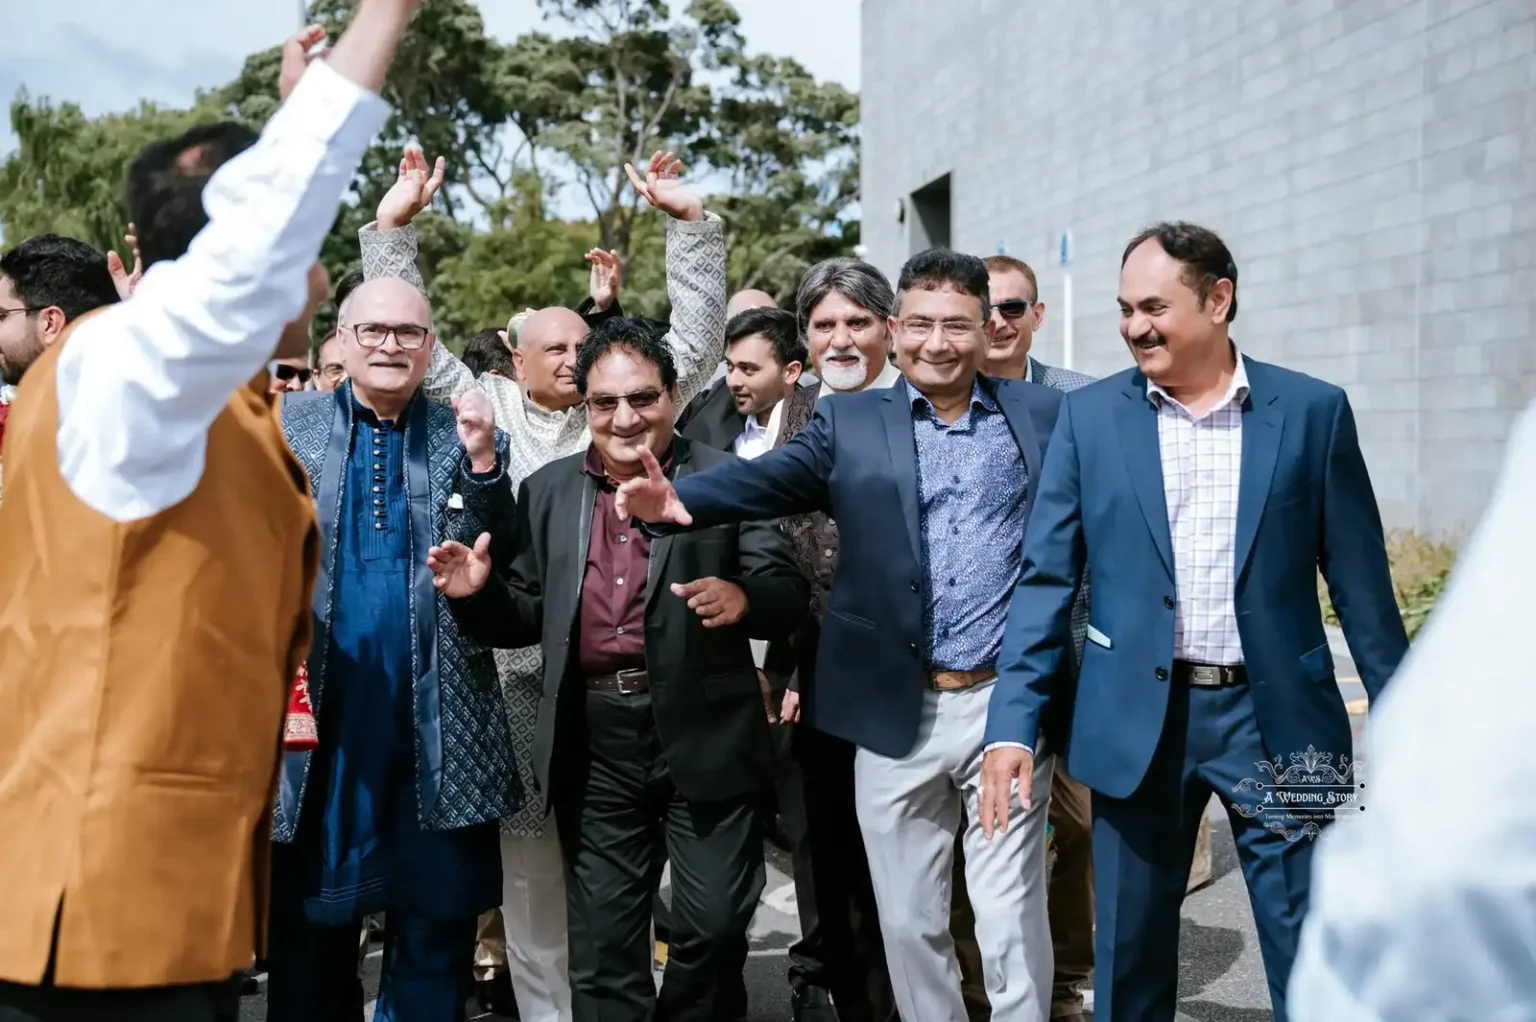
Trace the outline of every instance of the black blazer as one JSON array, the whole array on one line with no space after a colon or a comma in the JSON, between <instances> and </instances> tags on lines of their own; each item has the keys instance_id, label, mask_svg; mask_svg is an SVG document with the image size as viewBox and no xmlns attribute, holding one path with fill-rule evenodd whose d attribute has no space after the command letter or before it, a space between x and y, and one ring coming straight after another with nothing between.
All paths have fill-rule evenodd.
<instances>
[{"instance_id":1,"label":"black blazer","mask_svg":"<svg viewBox=\"0 0 1536 1022\"><path fill-rule=\"evenodd\" d=\"M906 757L918 739L924 689L922 567L916 455L911 403L903 383L890 388L836 396L818 402L811 423L781 447L751 461L733 459L708 472L678 478L676 489L696 528L709 529L739 520L773 518L820 510L837 521L839 538L838 564L819 637L814 701L805 705L810 725L889 758ZM996 396L1028 468L1027 503L1033 507L1047 445L1062 401L1061 393L1035 383L981 378ZM684 534L672 526L647 527L658 534Z\"/></svg>"},{"instance_id":2,"label":"black blazer","mask_svg":"<svg viewBox=\"0 0 1536 1022\"><path fill-rule=\"evenodd\" d=\"M762 789L771 782L772 745L748 638L779 639L793 634L808 612L808 589L784 536L771 523L743 522L652 541L647 575L646 654L656 724L672 779L684 797L701 801L729 800ZM533 751L535 776L543 791L551 792L551 772L560 772L560 750L583 742L581 682L576 654L580 594L596 498L596 482L583 470L584 452L555 461L531 475L520 487L507 557L493 550L496 559L507 561L505 572L472 598L450 601L461 628L479 642L499 649L543 645L545 672ZM708 630L669 586L712 576L736 581L748 595L748 618L734 626ZM673 479L735 458L678 437L673 443Z\"/></svg>"},{"instance_id":3,"label":"black blazer","mask_svg":"<svg viewBox=\"0 0 1536 1022\"><path fill-rule=\"evenodd\" d=\"M734 398L723 377L691 401L677 421L677 432L686 438L716 449L730 451L735 440L745 428L745 417L737 410Z\"/></svg>"}]
</instances>

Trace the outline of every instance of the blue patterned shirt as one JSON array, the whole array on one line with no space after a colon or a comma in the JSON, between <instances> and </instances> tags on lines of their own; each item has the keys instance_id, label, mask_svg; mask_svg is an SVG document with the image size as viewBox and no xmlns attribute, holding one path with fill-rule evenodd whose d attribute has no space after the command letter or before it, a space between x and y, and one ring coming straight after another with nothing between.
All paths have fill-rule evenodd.
<instances>
[{"instance_id":1,"label":"blue patterned shirt","mask_svg":"<svg viewBox=\"0 0 1536 1022\"><path fill-rule=\"evenodd\" d=\"M999 650L1010 599L1020 571L1020 550L1026 519L1027 468L1013 433L995 398L976 381L970 407L952 426L937 418L929 402L908 382L904 382L911 402L915 437L924 582L925 659L933 670L970 670L993 665Z\"/></svg>"}]
</instances>

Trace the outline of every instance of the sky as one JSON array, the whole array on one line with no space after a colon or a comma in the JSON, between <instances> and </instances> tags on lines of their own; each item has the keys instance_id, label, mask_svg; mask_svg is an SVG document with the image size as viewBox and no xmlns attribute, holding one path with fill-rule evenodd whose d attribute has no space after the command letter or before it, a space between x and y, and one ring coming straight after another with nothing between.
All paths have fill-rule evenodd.
<instances>
[{"instance_id":1,"label":"sky","mask_svg":"<svg viewBox=\"0 0 1536 1022\"><path fill-rule=\"evenodd\" d=\"M197 88L220 86L234 77L247 54L278 44L298 27L299 0L0 0L0 95L5 111L21 87L32 95L78 103L89 116L132 108L142 98L168 105L189 105ZM817 77L835 80L855 90L859 84L859 0L735 0L748 50L796 57ZM541 16L535 0L477 0L491 34L506 41L540 25ZM0 120L0 159L15 148L7 112Z\"/></svg>"}]
</instances>

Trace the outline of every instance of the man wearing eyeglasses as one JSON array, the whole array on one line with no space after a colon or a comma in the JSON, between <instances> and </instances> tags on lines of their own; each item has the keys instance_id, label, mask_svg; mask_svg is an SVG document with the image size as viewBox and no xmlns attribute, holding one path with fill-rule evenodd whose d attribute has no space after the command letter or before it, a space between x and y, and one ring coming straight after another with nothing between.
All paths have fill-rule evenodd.
<instances>
[{"instance_id":1,"label":"man wearing eyeglasses","mask_svg":"<svg viewBox=\"0 0 1536 1022\"><path fill-rule=\"evenodd\" d=\"M1052 956L1046 910L1044 848L1051 765L1043 762L1033 776L1035 802L1019 806L1014 825L988 839L978 810L985 725L1010 600L1022 567L1021 544L1062 396L1040 385L978 376L992 331L987 270L979 258L936 248L909 259L900 278L892 330L902 383L820 403L810 424L773 453L669 480L647 453L645 474L620 485L615 513L653 523L656 536L713 531L730 522L821 511L839 524L838 566L826 604L818 652L814 726L856 744L854 791L899 1015L924 1022L964 1022L968 1018L950 929L951 875L956 830L964 817L966 874L992 1017L997 1022L1044 1022L1050 1003ZM1043 744L1054 750L1061 736L1052 717Z\"/></svg>"},{"instance_id":2,"label":"man wearing eyeglasses","mask_svg":"<svg viewBox=\"0 0 1536 1022\"><path fill-rule=\"evenodd\" d=\"M361 284L347 301L338 333L347 379L334 393L291 394L282 405L284 433L313 483L321 527L321 576L315 601L316 635L307 666L320 747L286 754L274 826L273 928L269 964L269 1010L273 1019L326 1021L353 1012L359 924L368 914L388 913L379 1017L406 1021L459 1019L480 913L501 901L498 820L519 807L520 788L491 651L461 635L424 566L428 548L449 538L474 538L510 516L505 436L496 431L485 395L467 393L450 408L427 398L421 388L435 343L430 306L420 291L402 280L384 279Z\"/></svg>"},{"instance_id":3,"label":"man wearing eyeglasses","mask_svg":"<svg viewBox=\"0 0 1536 1022\"><path fill-rule=\"evenodd\" d=\"M674 434L678 371L661 333L632 319L603 323L578 351L574 379L589 412L591 446L535 472L519 488L510 572L492 580L493 537L434 548L429 562L466 633L491 646L514 648L542 642L545 658L533 767L539 786L549 794L567 867L572 1009L575 1022L724 1022L731 1018L748 947L746 932L765 882L760 796L772 782L772 745L749 640L787 638L807 611L807 588L783 537L771 523L751 522L656 540L614 512L617 486L644 473L643 454L679 479L735 458ZM659 994L651 974L650 925L659 833L673 872L669 955Z\"/></svg>"}]
</instances>

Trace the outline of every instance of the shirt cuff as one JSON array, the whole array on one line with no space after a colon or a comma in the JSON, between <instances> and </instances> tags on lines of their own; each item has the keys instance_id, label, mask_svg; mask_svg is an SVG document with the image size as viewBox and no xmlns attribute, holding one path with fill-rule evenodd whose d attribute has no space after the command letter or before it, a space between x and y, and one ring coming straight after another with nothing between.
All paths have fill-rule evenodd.
<instances>
[{"instance_id":1,"label":"shirt cuff","mask_svg":"<svg viewBox=\"0 0 1536 1022\"><path fill-rule=\"evenodd\" d=\"M706 210L703 221L687 221L668 216L667 220L668 230L684 233L716 233L723 229L723 221L719 215Z\"/></svg>"},{"instance_id":2,"label":"shirt cuff","mask_svg":"<svg viewBox=\"0 0 1536 1022\"><path fill-rule=\"evenodd\" d=\"M390 106L376 94L344 77L322 60L314 60L287 99L275 113L269 125L295 121L292 130L327 142L344 133L366 133L365 146L383 127L390 113Z\"/></svg>"},{"instance_id":3,"label":"shirt cuff","mask_svg":"<svg viewBox=\"0 0 1536 1022\"><path fill-rule=\"evenodd\" d=\"M1022 743L1004 741L1002 742L996 742L986 745L983 750L984 754L989 753L996 749L1003 748L1014 748L1021 749L1033 757L1033 749L1029 746Z\"/></svg>"}]
</instances>

